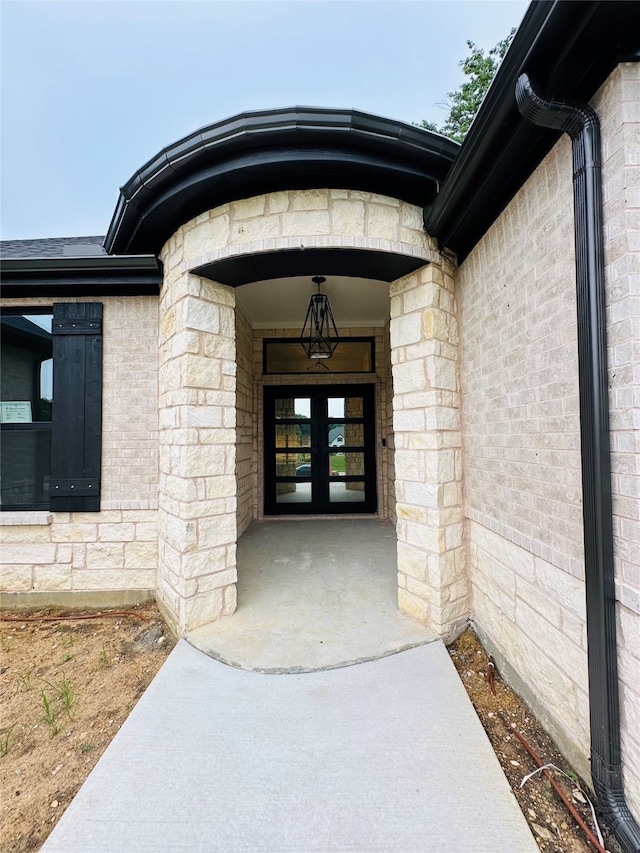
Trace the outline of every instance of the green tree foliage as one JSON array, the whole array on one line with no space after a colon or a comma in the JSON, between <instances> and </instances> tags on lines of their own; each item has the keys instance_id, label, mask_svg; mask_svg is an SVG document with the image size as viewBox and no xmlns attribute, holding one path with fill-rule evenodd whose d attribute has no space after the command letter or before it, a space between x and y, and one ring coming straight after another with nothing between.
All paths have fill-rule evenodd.
<instances>
[{"instance_id":1,"label":"green tree foliage","mask_svg":"<svg viewBox=\"0 0 640 853\"><path fill-rule=\"evenodd\" d=\"M429 130L438 132L460 143L463 141L507 51L515 34L515 29L511 29L510 35L496 44L487 54L472 41L467 41L469 55L459 63L467 79L453 92L449 92L444 106L448 109L448 115L444 123L438 128L434 123L423 120L420 125Z\"/></svg>"}]
</instances>

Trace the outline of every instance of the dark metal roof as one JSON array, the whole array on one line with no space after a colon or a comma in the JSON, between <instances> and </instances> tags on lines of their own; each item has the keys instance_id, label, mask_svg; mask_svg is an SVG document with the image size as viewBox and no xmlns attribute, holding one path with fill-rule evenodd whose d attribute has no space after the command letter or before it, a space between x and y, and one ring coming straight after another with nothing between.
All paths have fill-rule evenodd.
<instances>
[{"instance_id":1,"label":"dark metal roof","mask_svg":"<svg viewBox=\"0 0 640 853\"><path fill-rule=\"evenodd\" d=\"M635 0L561 1L535 0L530 6L437 198L425 211L425 228L462 261L486 231L558 139L559 133L532 125L520 115L515 100L515 82L523 70L535 80L538 90L560 99L590 100L619 61L640 59L640 4Z\"/></svg>"},{"instance_id":2,"label":"dark metal roof","mask_svg":"<svg viewBox=\"0 0 640 853\"><path fill-rule=\"evenodd\" d=\"M248 112L203 128L166 148L144 166L121 188L119 200L104 242L108 252L157 252L178 227L198 214L226 202L277 190L330 187L366 190L390 195L422 206L434 198L460 147L442 136L414 126L352 110L334 110L304 107L279 110Z\"/></svg>"},{"instance_id":3,"label":"dark metal roof","mask_svg":"<svg viewBox=\"0 0 640 853\"><path fill-rule=\"evenodd\" d=\"M82 237L74 237L16 240L6 240L0 241L0 258L49 258L107 254L103 246L104 236L84 236Z\"/></svg>"}]
</instances>

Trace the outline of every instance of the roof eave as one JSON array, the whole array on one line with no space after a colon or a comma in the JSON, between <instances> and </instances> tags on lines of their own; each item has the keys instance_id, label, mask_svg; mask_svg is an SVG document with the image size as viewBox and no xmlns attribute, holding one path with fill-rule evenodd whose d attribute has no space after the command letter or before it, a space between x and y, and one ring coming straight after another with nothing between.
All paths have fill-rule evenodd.
<instances>
[{"instance_id":1,"label":"roof eave","mask_svg":"<svg viewBox=\"0 0 640 853\"><path fill-rule=\"evenodd\" d=\"M75 296L158 295L162 279L162 267L154 255L124 256L103 256L48 258L10 258L3 260L0 275L3 296L12 298L42 296L50 297L63 296Z\"/></svg>"},{"instance_id":2,"label":"roof eave","mask_svg":"<svg viewBox=\"0 0 640 853\"><path fill-rule=\"evenodd\" d=\"M523 70L533 73L544 90L559 88L563 97L589 99L615 66L621 55L621 22L638 13L638 4L602 0L570 2L534 0L527 12L508 52L486 96L457 157L442 186L440 194L424 213L425 228L431 236L437 237L441 245L456 253L461 263L554 144L560 134L530 125L520 116L515 102L514 89L516 79Z\"/></svg>"}]
</instances>

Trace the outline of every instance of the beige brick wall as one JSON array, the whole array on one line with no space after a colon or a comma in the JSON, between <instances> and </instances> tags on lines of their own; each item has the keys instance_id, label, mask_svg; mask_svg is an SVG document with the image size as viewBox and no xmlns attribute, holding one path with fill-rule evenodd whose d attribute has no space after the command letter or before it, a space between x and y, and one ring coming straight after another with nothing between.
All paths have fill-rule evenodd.
<instances>
[{"instance_id":1,"label":"beige brick wall","mask_svg":"<svg viewBox=\"0 0 640 853\"><path fill-rule=\"evenodd\" d=\"M0 513L0 590L14 592L104 591L154 588L157 562L158 447L157 345L158 314L158 297L97 297L84 300L103 303L103 414L101 513ZM54 302L70 302L70 298L1 299L1 305L14 307L49 306Z\"/></svg>"},{"instance_id":2,"label":"beige brick wall","mask_svg":"<svg viewBox=\"0 0 640 853\"><path fill-rule=\"evenodd\" d=\"M460 268L457 281L460 312L465 494L473 616L480 627L528 685L541 714L580 771L588 776L589 722L582 530L571 143L563 136ZM637 430L640 423L640 329L639 152L640 86L638 65L622 65L593 100L603 125L604 180L614 515L619 632L623 757L628 798L636 814L640 814L640 724L640 638L639 576L640 460Z\"/></svg>"},{"instance_id":3,"label":"beige brick wall","mask_svg":"<svg viewBox=\"0 0 640 853\"><path fill-rule=\"evenodd\" d=\"M622 745L626 791L636 816L640 821L640 63L624 63L619 66L598 93L593 103L601 118L603 135L603 173L606 281L607 287L608 355L611 416L612 480L620 677L623 726Z\"/></svg>"},{"instance_id":4,"label":"beige brick wall","mask_svg":"<svg viewBox=\"0 0 640 853\"><path fill-rule=\"evenodd\" d=\"M238 513L237 522L239 537L254 517L254 508L256 484L256 461L257 447L256 434L257 430L253 354L253 331L240 309L236 305L236 353L237 365L236 388L236 468Z\"/></svg>"},{"instance_id":5,"label":"beige brick wall","mask_svg":"<svg viewBox=\"0 0 640 853\"><path fill-rule=\"evenodd\" d=\"M571 141L563 136L462 266L458 278L461 325L461 364L465 491L473 617L526 682L535 690L548 725L557 738L561 734L580 770L588 773L589 729L582 534Z\"/></svg>"},{"instance_id":6,"label":"beige brick wall","mask_svg":"<svg viewBox=\"0 0 640 853\"><path fill-rule=\"evenodd\" d=\"M395 484L395 442L393 426L393 390L390 343L390 319L383 330L382 341L383 349L380 354L381 387L380 392L381 422L381 437L384 442L384 447L380 441L379 446L383 495L382 504L385 515L393 524L397 524Z\"/></svg>"}]
</instances>

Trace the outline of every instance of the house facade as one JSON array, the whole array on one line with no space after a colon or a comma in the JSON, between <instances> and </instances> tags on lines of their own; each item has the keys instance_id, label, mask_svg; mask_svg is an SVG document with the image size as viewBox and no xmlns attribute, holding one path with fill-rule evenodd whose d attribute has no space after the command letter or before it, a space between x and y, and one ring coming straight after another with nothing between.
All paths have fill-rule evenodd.
<instances>
[{"instance_id":1,"label":"house facade","mask_svg":"<svg viewBox=\"0 0 640 853\"><path fill-rule=\"evenodd\" d=\"M625 850L637 850L640 809L640 59L638 3L532 3L463 147L419 128L353 111L298 109L243 114L202 129L160 152L124 185L107 236L9 242L3 245L2 512L2 590L5 604L76 603L105 607L154 595L178 635L236 610L236 543L250 523L292 517L379 517L397 527L398 608L448 639L471 621L513 685L524 695L579 771L593 781ZM335 315L342 347L323 363L305 358L298 337L319 274ZM602 158L581 162L579 120L556 120L563 108L600 129ZM602 202L580 201L585 173L601 183Z\"/></svg>"}]
</instances>

